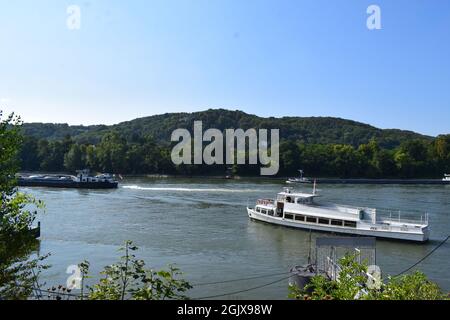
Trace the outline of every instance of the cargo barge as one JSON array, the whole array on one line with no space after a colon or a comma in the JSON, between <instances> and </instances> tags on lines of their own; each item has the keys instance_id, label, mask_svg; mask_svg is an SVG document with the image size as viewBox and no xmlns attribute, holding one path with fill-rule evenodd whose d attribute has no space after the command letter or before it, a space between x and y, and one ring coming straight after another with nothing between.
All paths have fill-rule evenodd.
<instances>
[{"instance_id":1,"label":"cargo barge","mask_svg":"<svg viewBox=\"0 0 450 320\"><path fill-rule=\"evenodd\" d=\"M94 176L90 175L89 170L81 170L77 172L77 176L67 175L41 175L19 176L17 180L20 187L40 187L63 188L95 189L114 189L118 187L118 181L110 174L102 174Z\"/></svg>"}]
</instances>

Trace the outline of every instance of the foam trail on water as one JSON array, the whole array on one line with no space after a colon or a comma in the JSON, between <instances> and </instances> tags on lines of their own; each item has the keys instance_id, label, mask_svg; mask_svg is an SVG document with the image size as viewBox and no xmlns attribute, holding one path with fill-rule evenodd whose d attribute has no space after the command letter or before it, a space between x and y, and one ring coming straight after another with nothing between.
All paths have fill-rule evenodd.
<instances>
[{"instance_id":1,"label":"foam trail on water","mask_svg":"<svg viewBox=\"0 0 450 320\"><path fill-rule=\"evenodd\" d=\"M173 203L178 200L179 202L184 204L188 203L195 204L216 205L221 206L241 206L241 204L234 202L215 201L209 200L201 200L193 198L189 198L183 197L181 198L177 196L170 197L150 196L152 197L144 196L134 196L134 198L142 200L149 200L155 202L155 201L167 203Z\"/></svg>"},{"instance_id":2,"label":"foam trail on water","mask_svg":"<svg viewBox=\"0 0 450 320\"><path fill-rule=\"evenodd\" d=\"M239 193L258 192L262 192L262 190L250 189L235 189L213 188L190 188L168 187L142 187L134 185L130 185L128 186L122 186L122 188L129 189L137 190L160 191L164 191L187 192L206 192L215 193L213 192L220 193L224 192L233 193Z\"/></svg>"}]
</instances>

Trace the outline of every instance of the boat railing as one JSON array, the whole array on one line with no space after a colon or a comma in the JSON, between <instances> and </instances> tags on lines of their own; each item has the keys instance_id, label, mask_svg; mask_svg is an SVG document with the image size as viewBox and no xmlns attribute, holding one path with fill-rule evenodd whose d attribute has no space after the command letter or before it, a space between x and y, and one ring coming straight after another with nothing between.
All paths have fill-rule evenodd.
<instances>
[{"instance_id":1,"label":"boat railing","mask_svg":"<svg viewBox=\"0 0 450 320\"><path fill-rule=\"evenodd\" d=\"M309 206L323 208L340 210L338 211L351 214L358 214L362 211L367 211L369 208L360 207L348 205L344 205L331 203L327 202L322 202L318 203L315 203L309 204Z\"/></svg>"},{"instance_id":2,"label":"boat railing","mask_svg":"<svg viewBox=\"0 0 450 320\"><path fill-rule=\"evenodd\" d=\"M406 212L399 210L380 209L376 209L376 223L393 223L397 224L406 223L413 224L428 225L428 213L421 214L420 219L415 215L411 212Z\"/></svg>"},{"instance_id":3,"label":"boat railing","mask_svg":"<svg viewBox=\"0 0 450 320\"><path fill-rule=\"evenodd\" d=\"M334 281L339 279L339 275L342 270L341 266L335 262L332 258L328 257L326 259L325 271L329 278Z\"/></svg>"},{"instance_id":4,"label":"boat railing","mask_svg":"<svg viewBox=\"0 0 450 320\"><path fill-rule=\"evenodd\" d=\"M349 205L336 204L332 203L325 202L321 202L320 206L324 207L347 208L347 209L360 210L367 214L363 219L366 220L372 220L372 216L375 215L375 223L397 223L424 224L428 224L428 214L421 212L417 210L412 210L404 211L395 209L383 208L377 208L361 207Z\"/></svg>"},{"instance_id":5,"label":"boat railing","mask_svg":"<svg viewBox=\"0 0 450 320\"><path fill-rule=\"evenodd\" d=\"M257 205L272 205L274 204L274 200L270 199L258 199L256 202Z\"/></svg>"},{"instance_id":6,"label":"boat railing","mask_svg":"<svg viewBox=\"0 0 450 320\"><path fill-rule=\"evenodd\" d=\"M351 205L336 203L329 202L325 201L321 201L317 204L321 206L334 207L339 207L358 210L364 210L368 208L366 207L364 207Z\"/></svg>"}]
</instances>

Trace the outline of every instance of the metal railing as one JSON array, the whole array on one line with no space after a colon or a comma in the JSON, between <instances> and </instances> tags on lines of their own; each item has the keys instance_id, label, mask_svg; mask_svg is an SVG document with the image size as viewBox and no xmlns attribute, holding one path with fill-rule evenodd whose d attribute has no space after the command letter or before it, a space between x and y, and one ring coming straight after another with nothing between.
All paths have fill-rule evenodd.
<instances>
[{"instance_id":1,"label":"metal railing","mask_svg":"<svg viewBox=\"0 0 450 320\"><path fill-rule=\"evenodd\" d=\"M374 212L376 213L376 223L384 223L382 222L390 223L406 223L424 225L428 224L428 213L421 214L420 219L416 217L414 218L410 212L403 212L400 210L378 209Z\"/></svg>"},{"instance_id":2,"label":"metal railing","mask_svg":"<svg viewBox=\"0 0 450 320\"><path fill-rule=\"evenodd\" d=\"M258 199L256 202L257 205L272 205L274 204L274 200L270 199Z\"/></svg>"}]
</instances>

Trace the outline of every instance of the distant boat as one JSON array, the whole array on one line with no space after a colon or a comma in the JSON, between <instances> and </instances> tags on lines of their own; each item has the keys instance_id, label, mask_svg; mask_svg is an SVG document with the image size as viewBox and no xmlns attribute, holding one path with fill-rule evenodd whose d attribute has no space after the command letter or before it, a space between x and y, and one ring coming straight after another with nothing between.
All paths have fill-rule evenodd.
<instances>
[{"instance_id":1,"label":"distant boat","mask_svg":"<svg viewBox=\"0 0 450 320\"><path fill-rule=\"evenodd\" d=\"M442 181L445 181L448 182L446 181L450 182L450 174L444 174L444 179L443 177Z\"/></svg>"},{"instance_id":2,"label":"distant boat","mask_svg":"<svg viewBox=\"0 0 450 320\"><path fill-rule=\"evenodd\" d=\"M302 229L346 234L423 242L427 241L429 236L428 219L427 213L421 220L408 220L400 219L400 212L393 217L390 211L376 209L372 208L322 203L317 203L315 200L318 196L315 191L315 185L313 193L296 193L287 188L282 192L278 193L276 200L264 199L258 200L253 208L247 207L248 218L273 224ZM378 213L390 214L385 217L380 217Z\"/></svg>"},{"instance_id":3,"label":"distant boat","mask_svg":"<svg viewBox=\"0 0 450 320\"><path fill-rule=\"evenodd\" d=\"M233 179L233 168L231 167L227 167L225 179Z\"/></svg>"},{"instance_id":4,"label":"distant boat","mask_svg":"<svg viewBox=\"0 0 450 320\"><path fill-rule=\"evenodd\" d=\"M110 174L102 174L94 176L90 175L89 170L86 169L77 171L77 176L63 175L42 175L20 176L18 178L18 185L25 187L42 187L65 188L99 189L112 189L118 187L118 181Z\"/></svg>"},{"instance_id":5,"label":"distant boat","mask_svg":"<svg viewBox=\"0 0 450 320\"><path fill-rule=\"evenodd\" d=\"M285 182L289 184L300 183L312 183L312 180L308 178L303 177L304 170L298 170L300 174L300 177L294 178L290 178Z\"/></svg>"}]
</instances>

